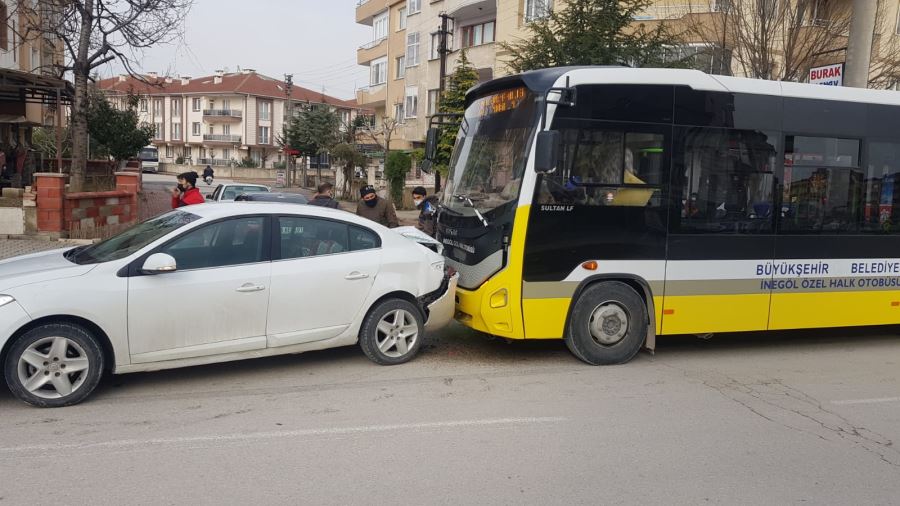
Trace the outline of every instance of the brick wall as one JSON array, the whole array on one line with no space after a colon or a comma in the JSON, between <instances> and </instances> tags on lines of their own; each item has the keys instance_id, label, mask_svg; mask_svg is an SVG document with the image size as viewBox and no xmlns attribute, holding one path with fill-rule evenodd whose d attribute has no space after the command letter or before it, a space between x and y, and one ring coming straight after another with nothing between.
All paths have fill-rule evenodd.
<instances>
[{"instance_id":1,"label":"brick wall","mask_svg":"<svg viewBox=\"0 0 900 506\"><path fill-rule=\"evenodd\" d=\"M65 175L41 173L35 174L35 183L37 191L37 213L38 231L43 232L51 232L68 233L76 230L99 229L110 226L119 226L135 222L139 217L138 202L138 194L140 186L140 173L120 172L116 174L116 191L65 193Z\"/></svg>"}]
</instances>

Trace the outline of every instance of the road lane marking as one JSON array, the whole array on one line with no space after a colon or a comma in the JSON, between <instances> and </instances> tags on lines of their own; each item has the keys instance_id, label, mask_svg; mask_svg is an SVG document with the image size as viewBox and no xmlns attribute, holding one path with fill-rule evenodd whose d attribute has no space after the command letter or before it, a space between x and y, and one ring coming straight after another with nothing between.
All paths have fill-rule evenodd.
<instances>
[{"instance_id":1,"label":"road lane marking","mask_svg":"<svg viewBox=\"0 0 900 506\"><path fill-rule=\"evenodd\" d=\"M885 397L883 398L857 399L853 400L843 400L831 401L832 404L839 405L845 405L868 404L882 403L893 402L900 402L900 397Z\"/></svg>"},{"instance_id":2,"label":"road lane marking","mask_svg":"<svg viewBox=\"0 0 900 506\"><path fill-rule=\"evenodd\" d=\"M482 427L489 426L544 424L565 422L568 418L560 417L522 417L518 418L507 418L434 422L403 424L379 425L265 432L160 438L118 440L101 442L30 445L6 447L0 447L0 455L50 451L100 449L118 449L160 445L185 445L199 443L241 442L246 441L315 436L349 435L388 432L402 430L441 429Z\"/></svg>"}]
</instances>

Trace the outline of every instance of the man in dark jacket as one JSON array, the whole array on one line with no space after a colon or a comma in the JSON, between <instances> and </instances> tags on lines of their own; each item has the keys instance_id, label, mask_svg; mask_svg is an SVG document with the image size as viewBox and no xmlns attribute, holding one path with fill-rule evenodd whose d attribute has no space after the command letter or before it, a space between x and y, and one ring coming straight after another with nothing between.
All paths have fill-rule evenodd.
<instances>
[{"instance_id":1,"label":"man in dark jacket","mask_svg":"<svg viewBox=\"0 0 900 506\"><path fill-rule=\"evenodd\" d=\"M389 228L394 228L399 226L399 222L396 213L392 204L386 200L378 197L373 186L365 186L360 190L361 200L358 202L356 215L363 217L379 223Z\"/></svg>"},{"instance_id":2,"label":"man in dark jacket","mask_svg":"<svg viewBox=\"0 0 900 506\"><path fill-rule=\"evenodd\" d=\"M435 218L437 210L438 202L437 198L433 195L427 197L427 192L425 188L421 186L417 186L412 191L412 196L414 204L420 211L416 228L422 231L432 237L435 235Z\"/></svg>"},{"instance_id":3,"label":"man in dark jacket","mask_svg":"<svg viewBox=\"0 0 900 506\"><path fill-rule=\"evenodd\" d=\"M183 173L177 176L178 183L177 187L172 189L172 208L182 207L187 205L202 204L205 200L200 191L196 186L198 176L196 172L191 171Z\"/></svg>"},{"instance_id":4,"label":"man in dark jacket","mask_svg":"<svg viewBox=\"0 0 900 506\"><path fill-rule=\"evenodd\" d=\"M311 205L319 206L336 209L339 209L339 204L333 197L334 193L332 183L324 182L317 187L317 193L309 203Z\"/></svg>"}]
</instances>

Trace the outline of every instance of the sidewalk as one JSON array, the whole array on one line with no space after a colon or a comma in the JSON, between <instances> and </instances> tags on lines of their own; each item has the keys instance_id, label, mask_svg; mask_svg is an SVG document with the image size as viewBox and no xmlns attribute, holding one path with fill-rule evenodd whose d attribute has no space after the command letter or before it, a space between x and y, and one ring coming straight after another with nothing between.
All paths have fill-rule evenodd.
<instances>
[{"instance_id":1,"label":"sidewalk","mask_svg":"<svg viewBox=\"0 0 900 506\"><path fill-rule=\"evenodd\" d=\"M25 239L13 238L15 239L2 238L0 241L0 260L11 258L17 256L70 247L85 243L83 241L79 242L62 240L35 239Z\"/></svg>"}]
</instances>

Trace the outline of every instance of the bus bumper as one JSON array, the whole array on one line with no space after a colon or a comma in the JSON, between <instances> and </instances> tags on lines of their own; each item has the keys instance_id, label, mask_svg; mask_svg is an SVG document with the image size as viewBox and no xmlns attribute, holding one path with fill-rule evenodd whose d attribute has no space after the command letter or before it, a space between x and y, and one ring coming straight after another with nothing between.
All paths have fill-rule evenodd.
<instances>
[{"instance_id":1,"label":"bus bumper","mask_svg":"<svg viewBox=\"0 0 900 506\"><path fill-rule=\"evenodd\" d=\"M510 339L526 339L521 323L521 312L513 310L518 303L517 297L514 301L509 290L504 287L499 287L489 282L474 290L458 288L456 294L456 313L455 318L462 324L478 331ZM516 323L515 317L519 317L519 324Z\"/></svg>"}]
</instances>

